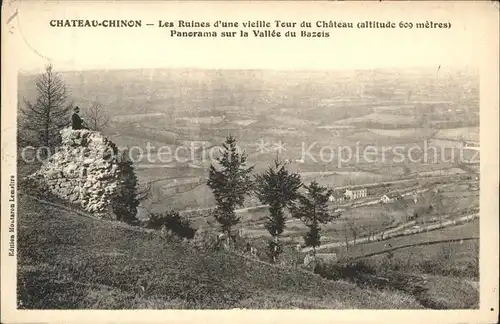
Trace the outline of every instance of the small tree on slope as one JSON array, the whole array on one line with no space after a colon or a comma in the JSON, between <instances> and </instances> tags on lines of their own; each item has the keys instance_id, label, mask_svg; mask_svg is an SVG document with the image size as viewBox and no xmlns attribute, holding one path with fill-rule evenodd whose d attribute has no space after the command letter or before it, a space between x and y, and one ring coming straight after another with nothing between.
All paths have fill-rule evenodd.
<instances>
[{"instance_id":1,"label":"small tree on slope","mask_svg":"<svg viewBox=\"0 0 500 324\"><path fill-rule=\"evenodd\" d=\"M231 237L231 230L233 226L239 223L240 219L235 215L235 208L243 206L245 196L250 193L252 186L252 182L250 178L250 173L254 166L246 168L246 155L237 151L236 141L232 136L228 136L221 151L221 155L216 159L221 168L217 168L212 163L209 168L209 177L207 184L211 189L214 195L217 205L214 216L221 226L222 232L226 234L228 238Z\"/></svg>"},{"instance_id":2,"label":"small tree on slope","mask_svg":"<svg viewBox=\"0 0 500 324\"><path fill-rule=\"evenodd\" d=\"M85 110L84 115L85 113L84 119L87 120L88 125L91 130L98 131L102 132L109 124L110 120L108 115L105 110L105 109L100 102L96 100L92 104L89 108Z\"/></svg>"},{"instance_id":3,"label":"small tree on slope","mask_svg":"<svg viewBox=\"0 0 500 324\"><path fill-rule=\"evenodd\" d=\"M328 210L328 200L333 191L321 186L314 180L309 186L304 186L307 191L306 195L301 195L299 198L299 202L298 206L292 209L292 217L301 219L309 229L309 232L304 236L305 244L313 248L313 254L316 255L316 247L320 246L320 240L321 236L320 231L320 224L324 224L330 221L335 217L339 217L331 214Z\"/></svg>"},{"instance_id":4,"label":"small tree on slope","mask_svg":"<svg viewBox=\"0 0 500 324\"><path fill-rule=\"evenodd\" d=\"M68 96L67 89L65 84L58 74L54 73L52 65L48 65L44 73L38 76L36 80L36 87L37 97L34 103L24 100L25 108L20 108L21 116L20 126L23 132L19 132L20 141L34 145L38 147L43 146L49 148L53 148L60 143L59 130L69 124L69 113L72 106L67 104ZM36 137L36 141L30 138L30 133Z\"/></svg>"},{"instance_id":5,"label":"small tree on slope","mask_svg":"<svg viewBox=\"0 0 500 324\"><path fill-rule=\"evenodd\" d=\"M298 190L302 185L299 173L289 173L285 166L276 160L273 167L271 165L265 173L255 176L255 191L257 196L261 203L269 205L269 215L265 226L274 239L270 242L268 247L271 259L276 262L277 258L281 251L281 246L278 239L284 230L285 226L285 219L284 208L290 208L299 196Z\"/></svg>"}]
</instances>

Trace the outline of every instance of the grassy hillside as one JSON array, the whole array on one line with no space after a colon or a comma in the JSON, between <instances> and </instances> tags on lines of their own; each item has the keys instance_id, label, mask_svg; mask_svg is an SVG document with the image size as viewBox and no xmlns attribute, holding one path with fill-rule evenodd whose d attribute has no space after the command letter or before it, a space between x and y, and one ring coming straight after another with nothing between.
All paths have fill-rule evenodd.
<instances>
[{"instance_id":1,"label":"grassy hillside","mask_svg":"<svg viewBox=\"0 0 500 324\"><path fill-rule=\"evenodd\" d=\"M21 195L19 199L18 274L18 302L20 308L39 309L80 309L84 308L107 309L152 308L390 308L422 308L411 295L390 290L361 289L354 284L343 281L330 281L303 271L275 267L223 251L204 251L194 248L191 243L178 241L161 235L157 232L148 232L116 223L96 220L41 203Z\"/></svg>"},{"instance_id":2,"label":"grassy hillside","mask_svg":"<svg viewBox=\"0 0 500 324\"><path fill-rule=\"evenodd\" d=\"M320 271L325 278L340 278L353 281L362 286L396 288L403 292L412 294L425 307L436 309L471 309L478 308L479 302L479 219L469 223L424 233L393 238L383 241L356 245L351 247L348 252L343 248L337 249L338 256L342 261L332 267ZM433 243L437 241L442 243Z\"/></svg>"},{"instance_id":3,"label":"grassy hillside","mask_svg":"<svg viewBox=\"0 0 500 324\"><path fill-rule=\"evenodd\" d=\"M412 294L424 307L435 309L473 309L479 307L479 269L478 242L473 240L464 241L463 243L457 242L415 246L361 259L353 263L339 264L331 269L326 269L320 273L327 278L341 278L354 281L359 285L371 287L375 286L396 288L403 292Z\"/></svg>"}]
</instances>

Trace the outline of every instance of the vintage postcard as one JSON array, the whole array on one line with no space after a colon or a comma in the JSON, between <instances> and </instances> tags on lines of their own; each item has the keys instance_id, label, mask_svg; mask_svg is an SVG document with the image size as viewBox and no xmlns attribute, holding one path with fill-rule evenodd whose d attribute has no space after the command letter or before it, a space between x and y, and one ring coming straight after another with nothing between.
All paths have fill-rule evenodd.
<instances>
[{"instance_id":1,"label":"vintage postcard","mask_svg":"<svg viewBox=\"0 0 500 324\"><path fill-rule=\"evenodd\" d=\"M498 316L499 134L499 2L436 1L416 2L280 2L44 1L4 1L2 8L1 131L1 323L64 322L278 323L385 322L493 323Z\"/></svg>"}]
</instances>

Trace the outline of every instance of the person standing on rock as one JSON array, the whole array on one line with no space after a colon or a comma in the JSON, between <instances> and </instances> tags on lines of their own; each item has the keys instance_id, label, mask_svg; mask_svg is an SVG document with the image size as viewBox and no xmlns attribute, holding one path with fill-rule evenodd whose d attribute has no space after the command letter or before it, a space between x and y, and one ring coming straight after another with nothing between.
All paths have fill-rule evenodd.
<instances>
[{"instance_id":1,"label":"person standing on rock","mask_svg":"<svg viewBox=\"0 0 500 324\"><path fill-rule=\"evenodd\" d=\"M77 105L74 109L74 112L72 116L72 129L75 130L88 129L88 128L84 126L84 122L79 115L79 108Z\"/></svg>"}]
</instances>

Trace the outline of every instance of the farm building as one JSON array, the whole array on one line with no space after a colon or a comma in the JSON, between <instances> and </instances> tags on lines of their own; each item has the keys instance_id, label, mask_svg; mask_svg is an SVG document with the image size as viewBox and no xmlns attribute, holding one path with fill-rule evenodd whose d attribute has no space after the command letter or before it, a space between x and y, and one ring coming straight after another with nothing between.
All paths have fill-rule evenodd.
<instances>
[{"instance_id":1,"label":"farm building","mask_svg":"<svg viewBox=\"0 0 500 324\"><path fill-rule=\"evenodd\" d=\"M334 191L332 195L330 195L329 200L329 201L334 202L340 202L345 200L345 194L339 191Z\"/></svg>"},{"instance_id":2,"label":"farm building","mask_svg":"<svg viewBox=\"0 0 500 324\"><path fill-rule=\"evenodd\" d=\"M346 199L350 199L351 200L366 197L367 195L367 189L365 188L363 189L355 189L357 190L351 189L346 189L345 194Z\"/></svg>"},{"instance_id":3,"label":"farm building","mask_svg":"<svg viewBox=\"0 0 500 324\"><path fill-rule=\"evenodd\" d=\"M389 203L394 201L402 199L402 196L397 192L391 192L393 193L388 193L382 196L381 198L381 202L385 203Z\"/></svg>"}]
</instances>

